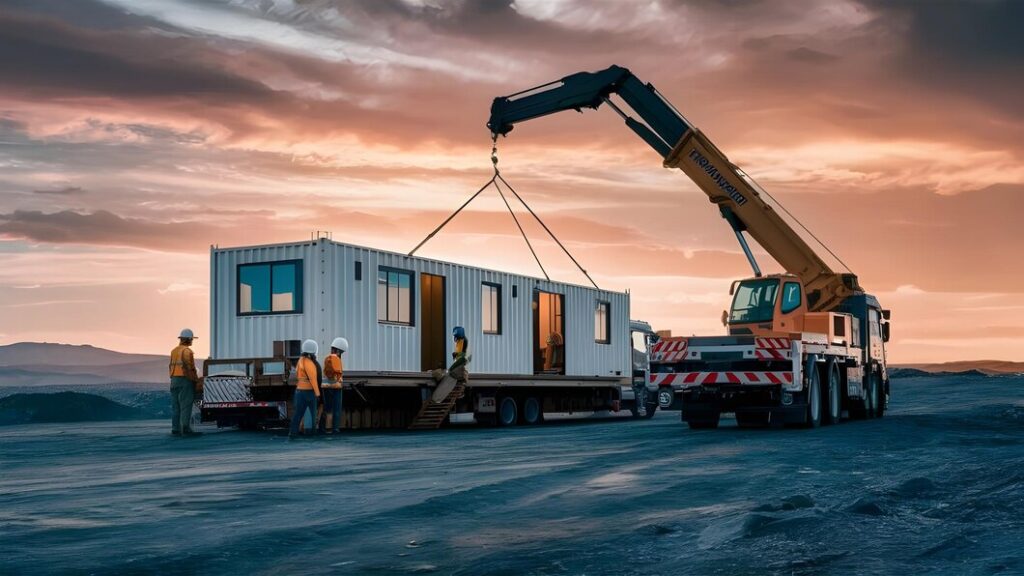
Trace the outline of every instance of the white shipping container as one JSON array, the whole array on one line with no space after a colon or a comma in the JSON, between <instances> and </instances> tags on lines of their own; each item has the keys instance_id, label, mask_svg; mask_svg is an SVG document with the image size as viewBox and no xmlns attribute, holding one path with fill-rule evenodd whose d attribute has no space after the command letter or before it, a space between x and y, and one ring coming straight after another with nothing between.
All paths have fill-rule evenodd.
<instances>
[{"instance_id":1,"label":"white shipping container","mask_svg":"<svg viewBox=\"0 0 1024 576\"><path fill-rule=\"evenodd\" d=\"M613 292L372 249L322 239L298 243L211 249L211 359L271 357L275 340L316 339L323 356L336 336L346 336L351 346L345 357L346 371L421 372L450 363L452 347L451 328L463 325L469 340L472 373L523 375L554 372L577 377L630 377L629 293ZM550 340L557 343L560 337L564 344L555 354L545 350Z\"/></svg>"}]
</instances>

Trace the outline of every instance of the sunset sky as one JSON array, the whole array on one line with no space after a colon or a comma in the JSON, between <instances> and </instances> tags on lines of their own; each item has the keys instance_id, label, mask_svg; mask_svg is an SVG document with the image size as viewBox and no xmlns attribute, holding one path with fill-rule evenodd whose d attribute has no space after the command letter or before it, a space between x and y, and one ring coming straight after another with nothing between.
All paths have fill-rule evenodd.
<instances>
[{"instance_id":1,"label":"sunset sky","mask_svg":"<svg viewBox=\"0 0 1024 576\"><path fill-rule=\"evenodd\" d=\"M546 0L484 1L111 0L0 0L0 343L23 341L85 343L132 352L166 352L183 326L208 334L209 247L302 240L316 230L331 230L335 240L406 252L490 177L490 136L485 126L491 99L581 71L623 65L654 85L723 150L825 241L893 313L892 362L921 362L989 358L1024 360L1024 41L1024 1L922 2L821 0L624 1ZM705 196L681 172L671 170L608 109L557 115L520 125L498 144L502 171L604 288L632 291L632 315L679 334L719 334L730 280L751 274L732 233ZM499 198L490 192L422 250L424 256L531 274L539 273ZM532 223L527 227L555 280L586 282Z\"/></svg>"}]
</instances>

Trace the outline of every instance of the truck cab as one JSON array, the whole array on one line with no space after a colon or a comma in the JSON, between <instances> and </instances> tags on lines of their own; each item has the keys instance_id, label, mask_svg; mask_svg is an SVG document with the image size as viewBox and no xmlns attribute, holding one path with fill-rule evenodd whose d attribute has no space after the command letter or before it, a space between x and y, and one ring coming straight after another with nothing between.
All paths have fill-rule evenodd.
<instances>
[{"instance_id":1,"label":"truck cab","mask_svg":"<svg viewBox=\"0 0 1024 576\"><path fill-rule=\"evenodd\" d=\"M804 321L808 311L804 287L795 275L779 274L760 277L750 278L735 282L731 288L730 293L733 297L731 308L727 314L725 320L730 335L745 335L766 336L804 332Z\"/></svg>"}]
</instances>

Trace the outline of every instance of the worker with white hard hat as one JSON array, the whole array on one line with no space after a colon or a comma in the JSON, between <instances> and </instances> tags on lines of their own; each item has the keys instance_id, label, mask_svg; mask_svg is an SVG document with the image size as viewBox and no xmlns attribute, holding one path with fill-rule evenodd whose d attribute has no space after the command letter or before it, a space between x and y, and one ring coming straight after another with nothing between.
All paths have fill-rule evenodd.
<instances>
[{"instance_id":1,"label":"worker with white hard hat","mask_svg":"<svg viewBox=\"0 0 1024 576\"><path fill-rule=\"evenodd\" d=\"M195 364L193 352L190 347L195 337L191 329L186 328L179 333L179 344L171 351L169 367L171 400L172 400L172 434L176 436L189 436L197 434L191 429L192 406L194 401L196 384L199 380Z\"/></svg>"},{"instance_id":2,"label":"worker with white hard hat","mask_svg":"<svg viewBox=\"0 0 1024 576\"><path fill-rule=\"evenodd\" d=\"M321 394L322 370L316 359L318 351L318 345L316 341L308 339L301 344L301 355L296 365L296 388L293 400L293 406L294 410L289 432L289 438L293 437L299 433L299 426L308 409L315 424L317 416L317 405Z\"/></svg>"},{"instance_id":3,"label":"worker with white hard hat","mask_svg":"<svg viewBox=\"0 0 1024 576\"><path fill-rule=\"evenodd\" d=\"M324 387L324 409L326 433L331 434L338 432L341 425L343 378L343 364L342 355L349 349L348 340L342 337L336 337L331 344L331 353L325 358L324 367L324 374L326 378L326 383Z\"/></svg>"}]
</instances>

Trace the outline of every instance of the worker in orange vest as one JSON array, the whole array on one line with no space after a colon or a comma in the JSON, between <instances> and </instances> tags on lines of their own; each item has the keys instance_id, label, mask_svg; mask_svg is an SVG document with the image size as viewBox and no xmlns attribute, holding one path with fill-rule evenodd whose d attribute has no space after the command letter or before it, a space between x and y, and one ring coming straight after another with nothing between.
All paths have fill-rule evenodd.
<instances>
[{"instance_id":1,"label":"worker in orange vest","mask_svg":"<svg viewBox=\"0 0 1024 576\"><path fill-rule=\"evenodd\" d=\"M198 434L191 429L191 418L195 392L195 386L198 381L198 376L195 364L193 352L190 347L195 337L191 329L186 328L179 333L179 344L171 351L169 367L172 408L172 434L176 436L189 436Z\"/></svg>"},{"instance_id":2,"label":"worker in orange vest","mask_svg":"<svg viewBox=\"0 0 1024 576\"><path fill-rule=\"evenodd\" d=\"M308 409L310 413L315 427L317 418L317 405L321 395L322 369L316 359L318 351L318 345L316 341L307 338L301 345L301 355L296 365L296 388L293 400L293 415L290 427L289 438L299 435L299 425Z\"/></svg>"},{"instance_id":3,"label":"worker in orange vest","mask_svg":"<svg viewBox=\"0 0 1024 576\"><path fill-rule=\"evenodd\" d=\"M324 374L327 380L323 390L324 404L324 415L326 433L330 434L338 432L341 422L343 378L343 366L342 355L349 349L348 340L342 337L338 337L333 340L331 347L331 353L325 358L324 367Z\"/></svg>"}]
</instances>

